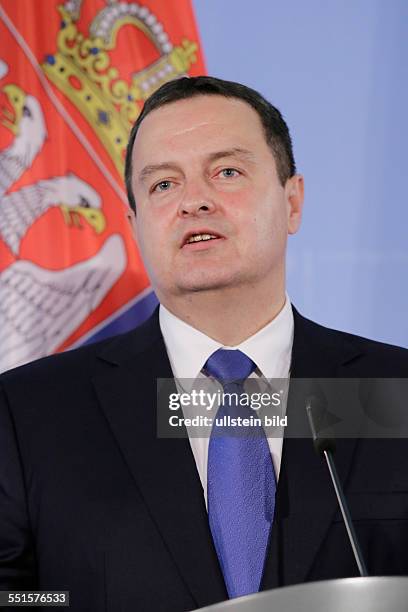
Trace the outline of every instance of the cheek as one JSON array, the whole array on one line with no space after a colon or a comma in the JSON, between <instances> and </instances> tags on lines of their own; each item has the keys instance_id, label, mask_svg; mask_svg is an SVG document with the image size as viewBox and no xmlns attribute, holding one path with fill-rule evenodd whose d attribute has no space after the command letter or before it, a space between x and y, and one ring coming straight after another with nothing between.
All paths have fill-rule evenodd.
<instances>
[{"instance_id":1,"label":"cheek","mask_svg":"<svg viewBox=\"0 0 408 612\"><path fill-rule=\"evenodd\" d=\"M281 249L286 243L288 230L286 212L284 206L276 206L276 203L269 203L254 215L254 222L253 226L254 230L256 244L258 249L267 250L273 252Z\"/></svg>"},{"instance_id":2,"label":"cheek","mask_svg":"<svg viewBox=\"0 0 408 612\"><path fill-rule=\"evenodd\" d=\"M254 210L256 205L256 197L253 188L249 186L245 188L241 188L238 190L230 192L224 192L222 195L224 202L224 204L231 208L233 212L235 208L239 212L244 213L251 210Z\"/></svg>"},{"instance_id":3,"label":"cheek","mask_svg":"<svg viewBox=\"0 0 408 612\"><path fill-rule=\"evenodd\" d=\"M249 190L241 190L241 192L217 194L217 200L224 213L226 222L230 222L232 231L234 227L241 232L243 228L256 223L256 218L258 214L253 192Z\"/></svg>"},{"instance_id":4,"label":"cheek","mask_svg":"<svg viewBox=\"0 0 408 612\"><path fill-rule=\"evenodd\" d=\"M137 224L139 242L147 248L161 244L163 237L165 233L163 216L152 210L150 209L141 210L138 216L138 226Z\"/></svg>"},{"instance_id":5,"label":"cheek","mask_svg":"<svg viewBox=\"0 0 408 612\"><path fill-rule=\"evenodd\" d=\"M151 261L155 254L156 250L161 250L156 248L157 241L152 230L152 224L145 219L139 220L137 228L137 235L139 247L141 251L143 257L147 262Z\"/></svg>"},{"instance_id":6,"label":"cheek","mask_svg":"<svg viewBox=\"0 0 408 612\"><path fill-rule=\"evenodd\" d=\"M142 251L143 252L146 240L147 240L145 224L142 222L140 210L139 210L137 214L136 225L136 236L139 247Z\"/></svg>"}]
</instances>

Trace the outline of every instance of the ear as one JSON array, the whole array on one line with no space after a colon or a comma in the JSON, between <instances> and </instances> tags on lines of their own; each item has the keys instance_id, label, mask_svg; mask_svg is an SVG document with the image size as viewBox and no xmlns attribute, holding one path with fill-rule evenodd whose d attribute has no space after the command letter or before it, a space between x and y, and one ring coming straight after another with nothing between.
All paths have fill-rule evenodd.
<instances>
[{"instance_id":1,"label":"ear","mask_svg":"<svg viewBox=\"0 0 408 612\"><path fill-rule=\"evenodd\" d=\"M137 226L136 215L134 211L129 207L126 211L126 216L130 224L132 231L133 235L136 240L137 232Z\"/></svg>"},{"instance_id":2,"label":"ear","mask_svg":"<svg viewBox=\"0 0 408 612\"><path fill-rule=\"evenodd\" d=\"M304 180L302 175L297 174L288 179L285 185L285 194L287 206L287 218L288 234L293 234L297 232L300 226L301 221L304 197Z\"/></svg>"}]
</instances>

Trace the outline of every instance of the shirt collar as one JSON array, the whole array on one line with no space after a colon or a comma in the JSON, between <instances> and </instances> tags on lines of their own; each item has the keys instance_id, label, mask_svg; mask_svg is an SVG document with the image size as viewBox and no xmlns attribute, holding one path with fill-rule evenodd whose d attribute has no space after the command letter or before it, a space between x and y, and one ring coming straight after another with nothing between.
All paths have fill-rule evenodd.
<instances>
[{"instance_id":1,"label":"shirt collar","mask_svg":"<svg viewBox=\"0 0 408 612\"><path fill-rule=\"evenodd\" d=\"M286 300L283 308L274 319L255 334L237 346L231 347L226 347L186 323L174 315L162 305L160 305L159 316L160 326L168 354L174 377L180 379L196 379L210 355L220 348L231 348L238 349L246 354L255 362L261 373L266 379L288 377L293 340L294 328L293 314L289 298L286 294Z\"/></svg>"}]
</instances>

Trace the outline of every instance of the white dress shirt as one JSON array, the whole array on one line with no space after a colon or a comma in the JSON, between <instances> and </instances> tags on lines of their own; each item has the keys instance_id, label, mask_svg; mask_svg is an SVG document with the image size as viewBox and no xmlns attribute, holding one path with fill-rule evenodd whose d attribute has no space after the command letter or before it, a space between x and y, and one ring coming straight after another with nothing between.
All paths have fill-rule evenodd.
<instances>
[{"instance_id":1,"label":"white dress shirt","mask_svg":"<svg viewBox=\"0 0 408 612\"><path fill-rule=\"evenodd\" d=\"M221 348L238 349L251 358L258 368L251 374L251 378L280 379L285 379L289 378L294 329L293 312L287 295L285 305L275 318L255 334L238 345L232 347L223 345L194 328L175 316L160 304L159 317L160 325L174 378L185 385L186 379L192 382L198 378L205 376L201 370L212 353ZM207 502L207 468L209 437L193 437L189 436L189 440L203 488L206 504ZM283 437L269 437L268 442L277 479L279 477L282 451ZM286 406L282 406L283 410L282 417L285 413ZM190 391L183 387L182 391Z\"/></svg>"}]
</instances>

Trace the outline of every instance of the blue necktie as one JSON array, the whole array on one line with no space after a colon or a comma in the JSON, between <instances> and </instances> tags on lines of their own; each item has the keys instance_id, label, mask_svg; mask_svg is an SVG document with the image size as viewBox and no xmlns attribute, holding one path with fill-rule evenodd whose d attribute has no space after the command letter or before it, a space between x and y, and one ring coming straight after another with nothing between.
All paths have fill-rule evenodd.
<instances>
[{"instance_id":1,"label":"blue necktie","mask_svg":"<svg viewBox=\"0 0 408 612\"><path fill-rule=\"evenodd\" d=\"M231 432L231 427L214 424L209 442L207 484L209 524L229 596L233 598L257 592L260 585L274 512L276 487L276 479L267 439L262 426L234 428L236 433ZM255 368L254 362L239 350L219 349L209 357L203 370L222 384L224 393L232 393L242 397L244 382ZM257 417L257 413L246 406L241 406L239 400L235 402L226 401L219 407L216 417L218 423L225 417Z\"/></svg>"}]
</instances>

